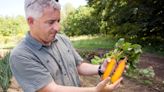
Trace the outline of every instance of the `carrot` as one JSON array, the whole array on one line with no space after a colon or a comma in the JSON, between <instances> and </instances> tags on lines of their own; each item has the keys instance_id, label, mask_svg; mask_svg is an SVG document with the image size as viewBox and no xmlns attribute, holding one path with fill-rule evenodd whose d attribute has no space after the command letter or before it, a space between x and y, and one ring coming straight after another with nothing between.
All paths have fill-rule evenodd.
<instances>
[{"instance_id":1,"label":"carrot","mask_svg":"<svg viewBox=\"0 0 164 92\"><path fill-rule=\"evenodd\" d=\"M111 78L111 82L113 83L119 79L122 75L124 71L126 64L127 58L126 57L122 60L120 60L118 65L114 73Z\"/></svg>"},{"instance_id":2,"label":"carrot","mask_svg":"<svg viewBox=\"0 0 164 92\"><path fill-rule=\"evenodd\" d=\"M106 79L107 77L111 75L115 68L116 63L116 59L114 58L110 58L112 59L108 59L110 60L107 65L106 70L105 69L104 73L102 77L102 80Z\"/></svg>"}]
</instances>

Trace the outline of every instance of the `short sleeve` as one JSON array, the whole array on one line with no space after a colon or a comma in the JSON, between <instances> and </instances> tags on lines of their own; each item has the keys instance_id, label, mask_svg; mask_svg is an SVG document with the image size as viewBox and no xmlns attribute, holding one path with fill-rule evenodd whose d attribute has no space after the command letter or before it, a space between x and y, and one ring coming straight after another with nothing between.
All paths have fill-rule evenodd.
<instances>
[{"instance_id":1,"label":"short sleeve","mask_svg":"<svg viewBox=\"0 0 164 92\"><path fill-rule=\"evenodd\" d=\"M83 60L76 50L73 48L72 47L72 51L76 62L76 65L82 64L81 63Z\"/></svg>"},{"instance_id":2,"label":"short sleeve","mask_svg":"<svg viewBox=\"0 0 164 92\"><path fill-rule=\"evenodd\" d=\"M18 82L21 86L24 91L25 92L35 92L41 88L45 86L51 82L53 81L53 80L50 74L46 68L40 63L35 59L31 57L30 59L30 57L26 57L26 55L11 55L10 58L10 64L12 72Z\"/></svg>"}]
</instances>

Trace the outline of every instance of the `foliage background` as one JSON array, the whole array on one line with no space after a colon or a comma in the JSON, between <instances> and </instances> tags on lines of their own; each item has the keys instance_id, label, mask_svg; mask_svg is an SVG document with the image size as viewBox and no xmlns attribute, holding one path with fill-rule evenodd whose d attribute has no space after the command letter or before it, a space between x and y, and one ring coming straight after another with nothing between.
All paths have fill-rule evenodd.
<instances>
[{"instance_id":1,"label":"foliage background","mask_svg":"<svg viewBox=\"0 0 164 92\"><path fill-rule=\"evenodd\" d=\"M100 0L86 0L88 1L88 5L79 8L73 11L68 14L66 19L64 19L62 23L63 25L63 32L70 36L81 35L86 35L90 34L91 35L96 34L100 35L100 34L113 36L113 37L118 39L118 38L122 37L131 42L141 44L142 46L149 47L153 47L157 51L164 51L164 33L163 29L164 23L164 12L163 14L164 6L164 1L162 0Z\"/></svg>"}]
</instances>

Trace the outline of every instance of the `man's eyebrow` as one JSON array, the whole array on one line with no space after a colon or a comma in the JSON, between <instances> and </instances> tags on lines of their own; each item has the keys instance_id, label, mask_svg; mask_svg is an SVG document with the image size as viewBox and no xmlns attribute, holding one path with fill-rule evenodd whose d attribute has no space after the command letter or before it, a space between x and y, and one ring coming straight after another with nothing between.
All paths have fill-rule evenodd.
<instances>
[{"instance_id":1,"label":"man's eyebrow","mask_svg":"<svg viewBox=\"0 0 164 92\"><path fill-rule=\"evenodd\" d=\"M51 22L60 21L60 19L50 19L46 21L44 22Z\"/></svg>"}]
</instances>

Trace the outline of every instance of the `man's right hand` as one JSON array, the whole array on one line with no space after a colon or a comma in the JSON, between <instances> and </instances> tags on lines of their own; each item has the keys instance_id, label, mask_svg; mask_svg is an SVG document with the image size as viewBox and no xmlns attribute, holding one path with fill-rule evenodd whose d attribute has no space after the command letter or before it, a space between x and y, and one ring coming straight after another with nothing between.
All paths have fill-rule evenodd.
<instances>
[{"instance_id":1,"label":"man's right hand","mask_svg":"<svg viewBox=\"0 0 164 92\"><path fill-rule=\"evenodd\" d=\"M109 84L110 82L110 77L109 77L105 79L99 83L96 87L96 91L99 92L111 92L116 89L120 86L120 82L124 79L122 78L121 78L114 83L113 84Z\"/></svg>"}]
</instances>

